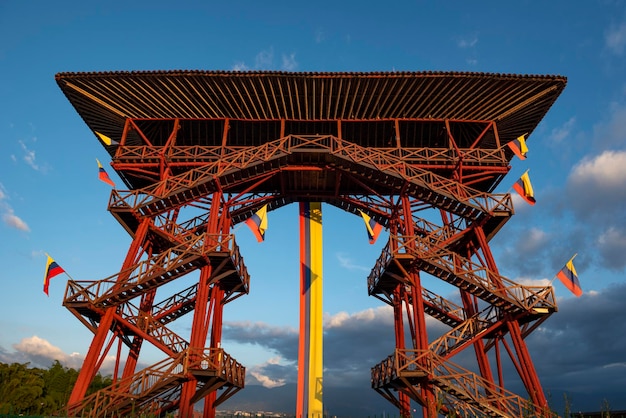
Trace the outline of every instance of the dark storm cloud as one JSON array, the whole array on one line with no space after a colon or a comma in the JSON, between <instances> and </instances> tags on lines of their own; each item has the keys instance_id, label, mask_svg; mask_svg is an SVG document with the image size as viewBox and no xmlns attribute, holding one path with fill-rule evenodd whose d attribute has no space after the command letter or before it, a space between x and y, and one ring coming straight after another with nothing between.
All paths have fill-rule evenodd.
<instances>
[{"instance_id":1,"label":"dark storm cloud","mask_svg":"<svg viewBox=\"0 0 626 418\"><path fill-rule=\"evenodd\" d=\"M253 344L267 349L278 354L284 359L297 362L298 354L298 330L288 327L276 327L266 324L258 322L255 323L246 321L244 322L224 322L223 327L223 339L245 344Z\"/></svg>"},{"instance_id":2,"label":"dark storm cloud","mask_svg":"<svg viewBox=\"0 0 626 418\"><path fill-rule=\"evenodd\" d=\"M330 384L350 385L356 382L358 386L369 385L371 367L380 362L394 351L395 343L391 308L385 306L374 309L370 309L353 314L339 313L325 319L324 334L324 355L325 381ZM255 345L274 353L289 364L270 362L255 367L254 372L258 374L249 373L260 383L266 378L277 381L282 379L286 382L296 382L297 372L298 331L291 328L281 327L273 327L267 324L247 322L224 323L224 339L235 342Z\"/></svg>"},{"instance_id":3,"label":"dark storm cloud","mask_svg":"<svg viewBox=\"0 0 626 418\"><path fill-rule=\"evenodd\" d=\"M567 180L566 195L568 205L576 218L593 222L600 225L610 225L614 222L624 218L623 204L626 200L626 151L615 151L607 150L598 155L584 158L573 168Z\"/></svg>"},{"instance_id":4,"label":"dark storm cloud","mask_svg":"<svg viewBox=\"0 0 626 418\"><path fill-rule=\"evenodd\" d=\"M626 284L615 284L602 291L585 293L582 297L565 299L559 302L559 310L526 338L528 349L545 391L554 394L558 408L562 408L563 394L569 393L581 409L599 409L600 402L607 397L615 408L626 408L626 353L626 313L624 309L626 298ZM361 388L369 389L370 369L392 353L394 349L393 323L391 309L385 306L353 314L340 313L326 319L324 338L324 381L328 386ZM281 356L291 356L291 350L282 350L284 346L293 344L297 336L291 331L266 325L247 323L229 324L228 338L238 337L237 341L255 344L277 352ZM296 383L296 362L287 365L267 363L253 370L262 378L253 380L258 383L267 378L288 383ZM475 369L475 359L469 348L450 360L466 369ZM431 341L448 328L429 318L428 327ZM505 369L505 375L516 374L510 363ZM519 392L519 383L514 383L510 389Z\"/></svg>"},{"instance_id":5,"label":"dark storm cloud","mask_svg":"<svg viewBox=\"0 0 626 418\"><path fill-rule=\"evenodd\" d=\"M280 364L278 359L272 359L264 363L247 368L246 384L258 384L269 388L281 386L287 384L293 384L297 383L297 363L293 362L286 364Z\"/></svg>"},{"instance_id":6,"label":"dark storm cloud","mask_svg":"<svg viewBox=\"0 0 626 418\"><path fill-rule=\"evenodd\" d=\"M624 309L626 297L626 284L620 283L608 287L600 292L585 293L579 298L571 298L560 301L558 312L550 317L539 330L530 335L527 341L534 351L542 354L536 359L536 366L550 375L575 373L621 363L626 372L626 313Z\"/></svg>"},{"instance_id":7,"label":"dark storm cloud","mask_svg":"<svg viewBox=\"0 0 626 418\"><path fill-rule=\"evenodd\" d=\"M580 248L596 249L597 253L596 262L612 270L621 271L626 267L626 259L623 255L626 248L626 213L624 209L626 205L626 151L606 151L596 156L584 159L574 167L568 178L566 188L566 198L569 203L569 208L578 224L583 225L587 234L585 246Z\"/></svg>"},{"instance_id":8,"label":"dark storm cloud","mask_svg":"<svg viewBox=\"0 0 626 418\"><path fill-rule=\"evenodd\" d=\"M602 290L587 292L580 298L567 298L559 302L559 310L525 339L544 390L554 397L557 410L562 410L563 395L567 394L578 409L598 410L605 399L616 409L626 409L626 313L624 309L626 298L626 284L619 282ZM324 347L324 381L327 387L346 388L353 398L341 401L358 403L362 397L378 397L370 388L370 369L393 353L395 346L392 312L388 305L351 314L341 313L325 318ZM276 357L260 365L247 365L246 385L260 384L270 389L297 383L297 357L298 331L292 328L249 322L232 322L224 324L224 340L256 345L260 349L276 353ZM18 362L48 367L56 357L71 366L74 359L43 340L34 337L14 346L15 352L11 353L0 346L0 361L7 363ZM450 360L469 370L475 370L475 358L470 348ZM449 328L427 317L430 342ZM505 379L505 387L523 395L519 383ZM511 365L505 364L505 376L516 374Z\"/></svg>"},{"instance_id":9,"label":"dark storm cloud","mask_svg":"<svg viewBox=\"0 0 626 418\"><path fill-rule=\"evenodd\" d=\"M537 227L527 227L528 224L523 222L523 219L517 218L515 224L506 225L499 236L493 239L491 247L494 252L498 248L502 248L497 260L503 263L499 266L504 269L500 273L506 277L512 278L517 275L523 276L540 277L545 273L545 256L553 244L552 236L547 232ZM512 270L515 274L510 274Z\"/></svg>"},{"instance_id":10,"label":"dark storm cloud","mask_svg":"<svg viewBox=\"0 0 626 418\"><path fill-rule=\"evenodd\" d=\"M556 403L563 403L563 396L567 393L573 406L580 410L600 410L604 402L608 401L614 409L626 409L626 319L626 313L624 309L626 297L626 284L620 283L608 287L600 292L585 293L581 298L565 299L559 303L559 311L548 319L543 326L531 334L526 340L545 392L553 394Z\"/></svg>"},{"instance_id":11,"label":"dark storm cloud","mask_svg":"<svg viewBox=\"0 0 626 418\"><path fill-rule=\"evenodd\" d=\"M536 206L530 208L524 207L505 225L500 234L493 239L491 249L498 252L498 260L505 276L510 277L522 276L539 278L550 277L557 272L574 253L580 253L575 264L579 272L593 266L600 266L618 272L626 268L626 259L623 255L626 251L626 196L626 152L607 152L583 160L573 168L567 179L565 190L545 189Z\"/></svg>"},{"instance_id":12,"label":"dark storm cloud","mask_svg":"<svg viewBox=\"0 0 626 418\"><path fill-rule=\"evenodd\" d=\"M324 335L324 353L325 383L334 386L365 386L369 385L371 373L370 368L379 363L394 351L395 343L393 324L392 309L387 306L371 309L351 315L342 312L326 320Z\"/></svg>"},{"instance_id":13,"label":"dark storm cloud","mask_svg":"<svg viewBox=\"0 0 626 418\"><path fill-rule=\"evenodd\" d=\"M551 147L555 159L571 159L575 153L582 151L585 155L574 163L569 171L548 170L538 179L530 171L538 203L534 206L528 206L513 194L516 214L494 239L492 243L500 243L502 248L499 260L505 269L512 269L513 273L508 272L504 274L509 277L522 276L551 276L554 269L558 271L574 252L580 252L576 265L580 272L589 266L598 265L618 272L626 269L626 259L623 255L626 248L626 162L626 105L622 103L612 103L605 113L606 117L595 125L591 131L576 131L577 124L573 118L553 130L545 142ZM561 184L565 178L564 186L555 187L554 184Z\"/></svg>"}]
</instances>

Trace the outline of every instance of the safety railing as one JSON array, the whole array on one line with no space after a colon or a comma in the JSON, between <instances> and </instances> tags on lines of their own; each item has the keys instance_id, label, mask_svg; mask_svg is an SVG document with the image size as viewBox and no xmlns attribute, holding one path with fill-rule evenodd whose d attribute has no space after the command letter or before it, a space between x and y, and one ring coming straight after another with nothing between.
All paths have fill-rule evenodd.
<instances>
[{"instance_id":1,"label":"safety railing","mask_svg":"<svg viewBox=\"0 0 626 418\"><path fill-rule=\"evenodd\" d=\"M510 194L492 194L479 191L456 181L419 167L405 160L407 152L401 150L393 151L366 148L330 135L291 135L254 147L245 147L222 152L219 159L176 176L170 177L141 189L123 192L113 189L109 203L109 210L130 210L137 211L142 207L166 197L170 198L177 193L182 195L175 199L179 205L197 198L191 190L229 172L240 171L259 163L274 160L300 151L307 152L311 151L324 152L359 165L367 165L379 171L392 174L405 181L418 184L425 190L447 199L472 208L479 212L489 214L499 212L512 213L513 209ZM168 209L166 204L163 208L151 208L151 213L155 214ZM408 156L414 155L409 152Z\"/></svg>"},{"instance_id":2,"label":"safety railing","mask_svg":"<svg viewBox=\"0 0 626 418\"><path fill-rule=\"evenodd\" d=\"M518 418L531 412L533 416L550 418L557 417L553 412L539 406L534 405L529 401L462 367L428 350L402 349L396 349L395 352L372 369L372 388L381 388L400 379L412 378L421 379L422 383L429 383L443 389L439 396L446 398L455 398L472 405L485 414L492 416ZM455 401L447 401L443 403L454 405Z\"/></svg>"},{"instance_id":3,"label":"safety railing","mask_svg":"<svg viewBox=\"0 0 626 418\"><path fill-rule=\"evenodd\" d=\"M502 309L514 309L532 312L556 311L556 302L552 286L523 286L490 270L485 266L468 259L448 249L439 247L426 237L414 236L401 236L391 235L389 241L383 250L368 278L368 286L371 295L382 276L395 257L410 257L417 268L426 266L433 267L432 273L441 279L452 283L483 299L488 298L487 302L499 301L504 304Z\"/></svg>"},{"instance_id":4,"label":"safety railing","mask_svg":"<svg viewBox=\"0 0 626 418\"><path fill-rule=\"evenodd\" d=\"M207 263L206 254L210 252L226 252L232 255L235 259L234 263L240 274L247 275L241 254L235 250L236 246L234 234L208 234L192 235L187 242L171 248L104 279L97 281L81 281L69 280L63 304L82 303L87 302L102 306L116 305L133 298L140 292L165 284Z\"/></svg>"}]
</instances>

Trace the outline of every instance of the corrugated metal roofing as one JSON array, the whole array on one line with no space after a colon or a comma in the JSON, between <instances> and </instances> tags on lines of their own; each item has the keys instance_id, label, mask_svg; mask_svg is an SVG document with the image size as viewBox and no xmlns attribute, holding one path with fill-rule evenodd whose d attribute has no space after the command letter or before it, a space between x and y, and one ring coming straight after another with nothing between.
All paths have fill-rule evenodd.
<instances>
[{"instance_id":1,"label":"corrugated metal roofing","mask_svg":"<svg viewBox=\"0 0 626 418\"><path fill-rule=\"evenodd\" d=\"M524 75L460 72L279 72L193 71L174 71L88 72L66 72L55 75L58 85L90 128L102 132L121 132L125 118L174 118L203 119L226 118L248 120L368 120L391 119L439 119L497 121L500 135L503 139L513 138L525 132L532 132L567 84L565 77L552 75Z\"/></svg>"}]
</instances>

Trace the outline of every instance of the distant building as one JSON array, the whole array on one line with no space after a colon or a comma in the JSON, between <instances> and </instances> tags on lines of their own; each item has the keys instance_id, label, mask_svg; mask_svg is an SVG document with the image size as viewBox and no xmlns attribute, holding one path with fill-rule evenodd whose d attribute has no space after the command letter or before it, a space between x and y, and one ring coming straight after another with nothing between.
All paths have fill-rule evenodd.
<instances>
[{"instance_id":1,"label":"distant building","mask_svg":"<svg viewBox=\"0 0 626 418\"><path fill-rule=\"evenodd\" d=\"M570 418L626 418L626 410L619 411L608 411L586 412L574 412L570 413Z\"/></svg>"}]
</instances>

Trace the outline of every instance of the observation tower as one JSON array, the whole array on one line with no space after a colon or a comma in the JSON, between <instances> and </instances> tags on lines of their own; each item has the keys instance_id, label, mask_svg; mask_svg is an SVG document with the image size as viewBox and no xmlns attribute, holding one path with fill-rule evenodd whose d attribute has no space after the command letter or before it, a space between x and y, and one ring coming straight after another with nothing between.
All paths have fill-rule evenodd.
<instances>
[{"instance_id":1,"label":"observation tower","mask_svg":"<svg viewBox=\"0 0 626 418\"><path fill-rule=\"evenodd\" d=\"M454 412L459 416L552 416L524 339L558 309L551 286L523 286L505 277L497 267L489 242L514 214L511 194L493 192L509 171L513 153L506 144L525 134L528 139L565 87L565 76L448 72L319 72L142 71L138 72L57 73L56 80L63 93L111 157L111 166L124 182L125 190L113 189L107 209L133 239L117 274L96 281L68 281L63 304L94 335L67 406L67 416L103 417L174 413L191 418L195 404L204 401L204 417L214 417L216 407L244 388L245 368L221 346L223 306L248 293L250 278L232 230L267 204L268 212L295 202L322 202L359 216L362 211L389 231L389 240L364 283L369 295L394 309L395 350L371 368L371 388L395 406L401 416L411 416L410 400L420 404L426 418ZM116 357L116 369L111 386L88 396L87 391L107 355ZM163 360L140 370L137 362L148 344L163 354ZM188 313L193 316L190 335L175 334L171 325ZM458 295L450 300L427 288L433 282L446 282ZM426 326L427 315L444 324L445 332L435 335ZM516 394L505 388L510 379L520 381L528 394ZM464 362L474 361L469 368L456 361L465 351ZM513 376L504 376L505 364L512 364Z\"/></svg>"}]
</instances>

